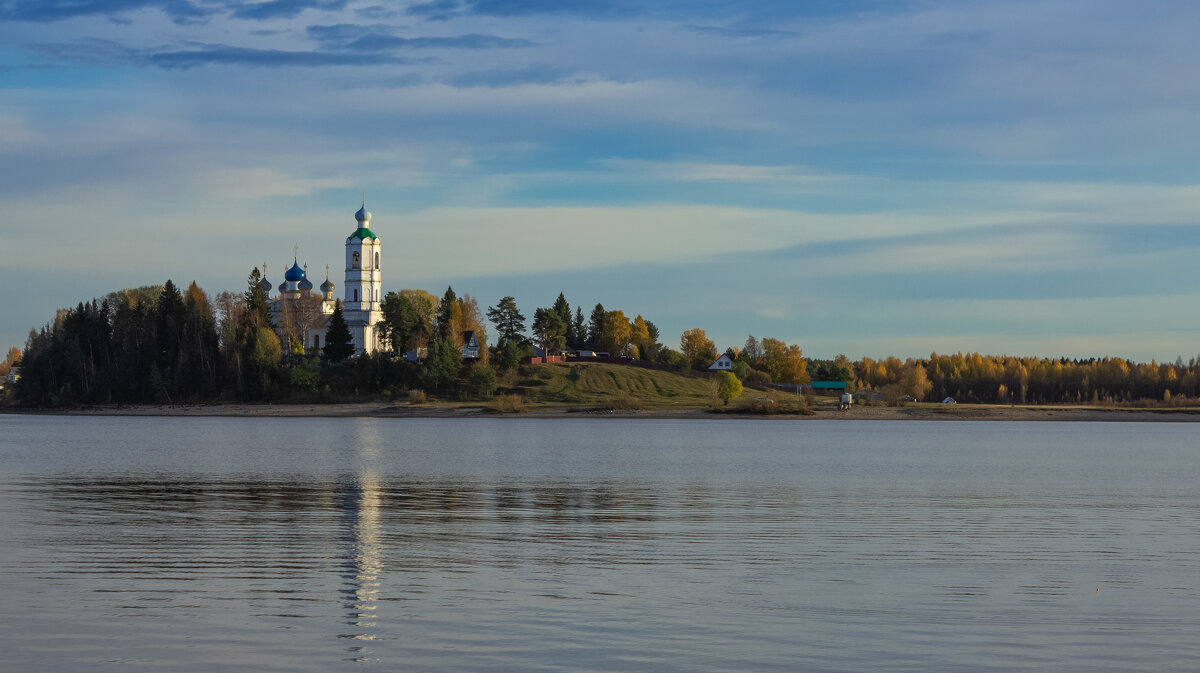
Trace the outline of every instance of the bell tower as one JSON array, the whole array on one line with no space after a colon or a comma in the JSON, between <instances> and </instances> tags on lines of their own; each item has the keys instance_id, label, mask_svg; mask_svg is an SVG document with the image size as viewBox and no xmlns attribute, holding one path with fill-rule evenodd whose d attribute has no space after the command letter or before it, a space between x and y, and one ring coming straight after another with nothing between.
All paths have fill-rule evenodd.
<instances>
[{"instance_id":1,"label":"bell tower","mask_svg":"<svg viewBox=\"0 0 1200 673\"><path fill-rule=\"evenodd\" d=\"M346 260L344 292L344 305L346 310L370 311L379 309L382 300L381 285L380 256L381 244L375 233L370 229L371 213L365 209L365 198L363 205L354 215L359 227L346 240Z\"/></svg>"}]
</instances>

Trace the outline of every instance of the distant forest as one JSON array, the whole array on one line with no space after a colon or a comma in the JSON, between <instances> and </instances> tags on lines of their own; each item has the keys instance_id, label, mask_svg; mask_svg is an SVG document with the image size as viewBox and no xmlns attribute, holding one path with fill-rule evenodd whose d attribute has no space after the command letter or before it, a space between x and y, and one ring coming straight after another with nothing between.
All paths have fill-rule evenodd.
<instances>
[{"instance_id":1,"label":"distant forest","mask_svg":"<svg viewBox=\"0 0 1200 673\"><path fill-rule=\"evenodd\" d=\"M388 293L382 302L384 319L378 326L388 350L355 356L339 306L329 320L322 350L307 349L293 324L273 324L258 269L253 270L244 293L219 293L212 301L194 282L182 292L173 283L125 290L57 312L52 323L31 332L23 351L11 350L0 368L0 375L19 365L21 375L10 401L28 407L58 407L85 404L186 403L224 401L332 401L422 391L448 398L484 398L505 387L537 346L543 352L593 350L686 374L706 371L720 353L701 328L683 331L677 349L663 345L654 322L597 304L587 317L560 294L553 306L535 309L530 327L511 296L486 309L486 322L476 300L448 289L440 299L422 289ZM954 400L981 403L1178 403L1200 396L1200 362L1138 363L1119 358L1061 359L935 353L924 359L807 359L797 344L750 336L741 348L728 348L733 373L747 386L763 388L772 383L846 382L848 390L872 390L886 402ZM480 344L480 360L464 361L459 351L465 330L474 331ZM414 349L423 356L417 363L401 357ZM489 347L487 325L490 321L497 338ZM286 312L275 317L285 323L295 318Z\"/></svg>"}]
</instances>

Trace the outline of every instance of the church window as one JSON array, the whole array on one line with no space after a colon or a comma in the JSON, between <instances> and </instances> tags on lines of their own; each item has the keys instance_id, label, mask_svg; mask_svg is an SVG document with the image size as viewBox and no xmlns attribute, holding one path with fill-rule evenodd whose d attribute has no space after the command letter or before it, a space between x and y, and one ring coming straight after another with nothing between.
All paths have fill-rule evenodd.
<instances>
[{"instance_id":1,"label":"church window","mask_svg":"<svg viewBox=\"0 0 1200 673\"><path fill-rule=\"evenodd\" d=\"M375 252L374 265L376 269L378 269L380 265L380 261L379 252Z\"/></svg>"},{"instance_id":2,"label":"church window","mask_svg":"<svg viewBox=\"0 0 1200 673\"><path fill-rule=\"evenodd\" d=\"M356 302L358 301L358 291L356 288L353 292L353 301Z\"/></svg>"},{"instance_id":3,"label":"church window","mask_svg":"<svg viewBox=\"0 0 1200 673\"><path fill-rule=\"evenodd\" d=\"M318 334L314 334L313 337L313 347L316 348L320 348L320 335Z\"/></svg>"},{"instance_id":4,"label":"church window","mask_svg":"<svg viewBox=\"0 0 1200 673\"><path fill-rule=\"evenodd\" d=\"M360 254L357 250L352 253L352 263L351 268L356 269L360 269Z\"/></svg>"}]
</instances>

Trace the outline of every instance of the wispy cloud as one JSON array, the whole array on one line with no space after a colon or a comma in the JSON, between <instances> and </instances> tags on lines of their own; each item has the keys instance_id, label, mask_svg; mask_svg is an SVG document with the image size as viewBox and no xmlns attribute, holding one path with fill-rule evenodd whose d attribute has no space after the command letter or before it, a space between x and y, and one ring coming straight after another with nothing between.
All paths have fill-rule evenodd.
<instances>
[{"instance_id":1,"label":"wispy cloud","mask_svg":"<svg viewBox=\"0 0 1200 673\"><path fill-rule=\"evenodd\" d=\"M480 50L521 48L535 46L534 42L521 38L509 38L483 34L466 34L462 35L402 37L395 34L396 28L379 24L361 26L349 24L307 27L307 34L329 48L356 51L386 51L396 49L455 49Z\"/></svg>"},{"instance_id":2,"label":"wispy cloud","mask_svg":"<svg viewBox=\"0 0 1200 673\"><path fill-rule=\"evenodd\" d=\"M375 54L357 54L246 48L223 45L206 45L197 49L174 51L160 51L142 54L143 58L149 63L159 67L184 69L215 64L262 67L376 66L382 64L397 64L410 63L410 60L394 56Z\"/></svg>"},{"instance_id":3,"label":"wispy cloud","mask_svg":"<svg viewBox=\"0 0 1200 673\"><path fill-rule=\"evenodd\" d=\"M328 11L340 10L347 5L347 0L270 0L263 2L245 4L235 9L231 15L236 18L261 21L265 20L294 18L302 12L309 9Z\"/></svg>"},{"instance_id":4,"label":"wispy cloud","mask_svg":"<svg viewBox=\"0 0 1200 673\"><path fill-rule=\"evenodd\" d=\"M512 17L549 14L554 15L568 14L595 17L630 16L644 13L642 6L636 3L613 0L434 0L411 5L408 9L409 14L427 17L433 20L446 20L459 15L468 14L491 16Z\"/></svg>"},{"instance_id":5,"label":"wispy cloud","mask_svg":"<svg viewBox=\"0 0 1200 673\"><path fill-rule=\"evenodd\" d=\"M185 0L9 0L0 5L0 20L10 21L51 22L79 17L96 16L116 17L128 12L144 9L156 9L177 22L189 22L212 15L217 9Z\"/></svg>"},{"instance_id":6,"label":"wispy cloud","mask_svg":"<svg viewBox=\"0 0 1200 673\"><path fill-rule=\"evenodd\" d=\"M827 183L834 180L849 180L849 176L821 172L810 167L725 164L679 161L657 161L638 159L611 158L602 160L598 163L606 169L638 179L650 179L664 181L753 183L785 183L795 185L811 185L817 183Z\"/></svg>"},{"instance_id":7,"label":"wispy cloud","mask_svg":"<svg viewBox=\"0 0 1200 673\"><path fill-rule=\"evenodd\" d=\"M183 49L159 48L135 48L110 40L82 40L73 42L36 45L43 54L81 63L107 62L120 64L147 65L167 69L188 69L208 65L232 65L252 67L290 67L371 66L412 63L413 60L387 54L316 51L296 51L243 47L219 44L205 44L191 45Z\"/></svg>"}]
</instances>

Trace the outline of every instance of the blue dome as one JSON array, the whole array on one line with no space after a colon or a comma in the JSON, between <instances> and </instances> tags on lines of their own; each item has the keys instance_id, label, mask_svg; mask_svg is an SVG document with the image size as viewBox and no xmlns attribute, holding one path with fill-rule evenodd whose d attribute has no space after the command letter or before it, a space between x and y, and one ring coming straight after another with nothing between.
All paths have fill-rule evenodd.
<instances>
[{"instance_id":1,"label":"blue dome","mask_svg":"<svg viewBox=\"0 0 1200 673\"><path fill-rule=\"evenodd\" d=\"M266 278L264 276L260 282L260 286L265 293L269 294L271 291L273 286L271 282Z\"/></svg>"},{"instance_id":2,"label":"blue dome","mask_svg":"<svg viewBox=\"0 0 1200 673\"><path fill-rule=\"evenodd\" d=\"M299 290L307 292L312 290L313 285L306 277L299 282L298 287Z\"/></svg>"},{"instance_id":3,"label":"blue dome","mask_svg":"<svg viewBox=\"0 0 1200 673\"><path fill-rule=\"evenodd\" d=\"M320 289L323 294L327 294L331 293L335 289L335 285L327 279L321 284Z\"/></svg>"},{"instance_id":4,"label":"blue dome","mask_svg":"<svg viewBox=\"0 0 1200 673\"><path fill-rule=\"evenodd\" d=\"M283 293L288 291L287 283L286 282L279 284L278 288L278 292Z\"/></svg>"},{"instance_id":5,"label":"blue dome","mask_svg":"<svg viewBox=\"0 0 1200 673\"><path fill-rule=\"evenodd\" d=\"M298 262L294 262L293 266L285 272L285 281L294 282L302 280L305 278L305 272L298 264Z\"/></svg>"}]
</instances>

